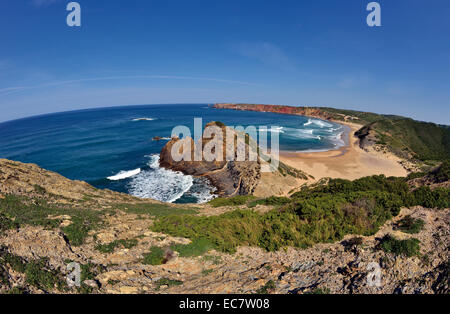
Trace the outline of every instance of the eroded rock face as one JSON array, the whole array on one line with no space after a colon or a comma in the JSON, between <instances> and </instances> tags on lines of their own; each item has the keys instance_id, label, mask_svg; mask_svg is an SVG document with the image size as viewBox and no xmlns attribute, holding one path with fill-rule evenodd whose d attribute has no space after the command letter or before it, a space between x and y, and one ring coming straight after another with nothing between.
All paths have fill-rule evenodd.
<instances>
[{"instance_id":1,"label":"eroded rock face","mask_svg":"<svg viewBox=\"0 0 450 314\"><path fill-rule=\"evenodd\" d=\"M222 131L223 137L219 136L206 137L204 134L201 144L199 141L194 143L193 139L188 137L183 139L173 138L162 150L160 156L160 166L176 171L180 171L187 175L207 178L218 190L219 194L224 196L245 195L252 194L258 184L261 177L261 162L259 157L251 158L251 152L257 157L256 146L251 144L251 139L225 126L213 123L206 124L205 131L209 126ZM202 153L200 158L195 158L197 149L203 152L208 151L222 158L215 158L211 161ZM178 153L180 155L190 156L189 161L185 159L180 161L175 155ZM240 150L243 154L244 158L237 159ZM230 141L222 140L226 133Z\"/></svg>"}]
</instances>

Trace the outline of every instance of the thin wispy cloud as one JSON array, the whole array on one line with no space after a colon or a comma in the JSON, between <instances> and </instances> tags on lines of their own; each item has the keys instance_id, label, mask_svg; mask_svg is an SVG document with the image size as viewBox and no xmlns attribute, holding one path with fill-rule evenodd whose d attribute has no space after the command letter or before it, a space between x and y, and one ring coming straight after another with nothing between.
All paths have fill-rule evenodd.
<instances>
[{"instance_id":1,"label":"thin wispy cloud","mask_svg":"<svg viewBox=\"0 0 450 314\"><path fill-rule=\"evenodd\" d=\"M151 79L157 79L180 80L189 80L208 81L224 83L231 84L235 84L252 86L256 86L256 84L248 82L231 80L216 78L200 77L178 76L152 75L141 75L137 76L115 76L105 77L85 78L73 80L57 81L39 85L31 86L21 86L11 87L0 89L0 95L7 95L27 90L68 85L72 84L98 81L119 80L128 80Z\"/></svg>"},{"instance_id":2,"label":"thin wispy cloud","mask_svg":"<svg viewBox=\"0 0 450 314\"><path fill-rule=\"evenodd\" d=\"M252 58L257 60L264 64L282 69L282 70L289 71L295 70L296 67L294 63L282 49L276 45L272 43L268 42L248 42L244 43L233 45L233 50L237 53L245 57Z\"/></svg>"}]
</instances>

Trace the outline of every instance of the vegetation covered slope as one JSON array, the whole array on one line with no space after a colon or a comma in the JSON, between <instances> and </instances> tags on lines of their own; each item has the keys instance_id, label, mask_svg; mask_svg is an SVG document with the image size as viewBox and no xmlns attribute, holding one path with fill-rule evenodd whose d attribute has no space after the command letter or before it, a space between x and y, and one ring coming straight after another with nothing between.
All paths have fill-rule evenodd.
<instances>
[{"instance_id":1,"label":"vegetation covered slope","mask_svg":"<svg viewBox=\"0 0 450 314\"><path fill-rule=\"evenodd\" d=\"M410 157L422 161L440 161L450 159L450 127L439 125L432 123L422 122L400 116L384 115L348 110L344 110L329 108L321 108L331 115L333 119L343 121L348 117L354 117L353 122L359 123L370 127L375 133L377 140L377 144L385 145L393 152L401 157Z\"/></svg>"},{"instance_id":2,"label":"vegetation covered slope","mask_svg":"<svg viewBox=\"0 0 450 314\"><path fill-rule=\"evenodd\" d=\"M153 230L176 236L186 237L193 240L201 238L209 240L219 250L226 252L232 252L240 245L258 246L269 251L276 251L283 247L291 246L304 248L320 242L333 242L338 241L348 234L373 235L386 221L399 214L401 207L423 206L429 208L450 208L450 189L421 187L412 191L404 178L387 178L383 176L374 176L352 181L338 179L332 180L326 185L313 188L307 188L292 195L290 199L279 198L279 207L262 215L249 209L242 209L226 213L219 216L205 217L189 215L180 216L172 215L161 218L153 225ZM273 204L277 202L274 197L269 200ZM230 204L234 204L233 199L229 199Z\"/></svg>"}]
</instances>

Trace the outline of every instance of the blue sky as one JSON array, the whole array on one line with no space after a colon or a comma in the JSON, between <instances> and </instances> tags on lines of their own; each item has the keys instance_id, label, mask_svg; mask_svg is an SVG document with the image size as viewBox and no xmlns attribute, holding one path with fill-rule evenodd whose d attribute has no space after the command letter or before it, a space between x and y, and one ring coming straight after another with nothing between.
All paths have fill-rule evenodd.
<instances>
[{"instance_id":1,"label":"blue sky","mask_svg":"<svg viewBox=\"0 0 450 314\"><path fill-rule=\"evenodd\" d=\"M98 107L139 104L241 102L298 105L319 105L409 116L420 120L450 124L450 19L448 15L450 4L449 0L379 0L382 10L382 28L369 28L366 23L368 0L269 0L191 0L147 0L79 0L82 10L82 28L69 28L66 22L68 0L1 0L0 5L0 121L51 112Z\"/></svg>"}]
</instances>

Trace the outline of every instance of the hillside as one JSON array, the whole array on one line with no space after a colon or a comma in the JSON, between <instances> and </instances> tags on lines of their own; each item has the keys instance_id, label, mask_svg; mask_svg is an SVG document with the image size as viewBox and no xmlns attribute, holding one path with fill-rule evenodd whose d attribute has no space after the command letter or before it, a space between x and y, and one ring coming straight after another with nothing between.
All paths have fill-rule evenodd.
<instances>
[{"instance_id":1,"label":"hillside","mask_svg":"<svg viewBox=\"0 0 450 314\"><path fill-rule=\"evenodd\" d=\"M217 199L206 205L171 205L104 190L98 190L85 183L73 181L33 165L0 159L0 292L9 293L448 293L448 250L450 214L449 210L448 167L410 178L369 177L354 181L334 180L306 188L289 198L240 196L226 199ZM82 265L82 287L69 289L65 281L67 264L73 261ZM373 261L380 263L383 281L382 287L368 286L366 278L369 274L367 267Z\"/></svg>"}]
</instances>

